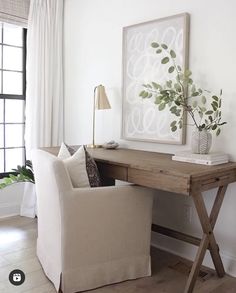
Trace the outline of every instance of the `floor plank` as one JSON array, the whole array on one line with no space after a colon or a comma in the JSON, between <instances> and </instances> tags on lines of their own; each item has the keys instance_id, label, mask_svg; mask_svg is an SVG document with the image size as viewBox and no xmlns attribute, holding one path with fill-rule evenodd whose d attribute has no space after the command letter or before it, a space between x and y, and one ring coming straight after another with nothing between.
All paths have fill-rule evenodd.
<instances>
[{"instance_id":1,"label":"floor plank","mask_svg":"<svg viewBox=\"0 0 236 293\"><path fill-rule=\"evenodd\" d=\"M5 219L0 219L0 293L17 293L21 292L30 293L55 293L56 291L51 283L44 274L36 255L37 224L36 220L18 216ZM177 256L171 254L154 248L151 249L152 263L152 277L143 278L124 282L107 286L86 292L97 293L182 293L188 276L189 267L192 266L190 262ZM195 288L194 293L236 293L236 279L227 275L223 278L218 278L214 271L203 267L202 272L204 277L198 279ZM26 278L25 282L20 286L12 286L8 280L9 272L14 269L21 269L25 272Z\"/></svg>"}]
</instances>

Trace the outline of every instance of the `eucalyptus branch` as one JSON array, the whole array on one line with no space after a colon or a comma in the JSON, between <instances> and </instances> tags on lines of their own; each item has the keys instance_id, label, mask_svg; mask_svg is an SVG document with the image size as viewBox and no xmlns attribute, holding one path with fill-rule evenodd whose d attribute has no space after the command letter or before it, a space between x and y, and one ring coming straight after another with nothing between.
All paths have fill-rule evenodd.
<instances>
[{"instance_id":1,"label":"eucalyptus branch","mask_svg":"<svg viewBox=\"0 0 236 293\"><path fill-rule=\"evenodd\" d=\"M154 102L158 107L159 111L165 110L167 105L171 113L177 117L177 119L172 121L170 125L172 131L175 131L183 126L183 115L185 111L190 115L194 125L198 128L199 131L206 130L217 130L216 135L220 135L220 127L227 122L221 122L221 103L222 89L219 96L212 95L209 102L212 108L206 109L207 100L203 93L203 92L210 93L208 90L197 88L190 77L191 71L187 69L183 71L180 66L176 64L176 53L165 44L159 44L156 42L152 42L151 47L156 50L156 54L166 53L161 60L161 64L166 67L171 59L171 64L168 69L168 74L176 73L175 81L171 80L166 81L165 85L161 85L154 82L144 85L145 89L140 92L139 96L143 98L148 98L150 99L155 98ZM188 86L191 87L191 94L188 95ZM200 117L197 120L196 116L196 111ZM157 95L153 97L153 92ZM201 123L204 118L205 123ZM193 101L192 98L196 98ZM214 113L214 119L212 116Z\"/></svg>"}]
</instances>

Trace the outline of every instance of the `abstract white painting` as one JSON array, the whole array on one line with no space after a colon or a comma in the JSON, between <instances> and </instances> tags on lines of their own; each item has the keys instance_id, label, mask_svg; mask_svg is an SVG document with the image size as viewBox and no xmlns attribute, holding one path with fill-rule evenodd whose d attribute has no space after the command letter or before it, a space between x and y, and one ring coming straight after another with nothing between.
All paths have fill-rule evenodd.
<instances>
[{"instance_id":1,"label":"abstract white painting","mask_svg":"<svg viewBox=\"0 0 236 293\"><path fill-rule=\"evenodd\" d=\"M185 143L185 127L175 132L171 132L170 125L173 117L169 110L159 111L153 100L155 98L147 99L143 99L138 95L143 89L142 85L153 81L161 84L170 79L169 74L165 66L161 65L162 54L156 54L155 50L151 47L151 43L156 42L165 44L177 53L176 63L184 69L188 67L188 43L189 21L189 15L185 13L177 15L126 27L123 30L123 86L122 135L123 139L164 143L179 144Z\"/></svg>"}]
</instances>

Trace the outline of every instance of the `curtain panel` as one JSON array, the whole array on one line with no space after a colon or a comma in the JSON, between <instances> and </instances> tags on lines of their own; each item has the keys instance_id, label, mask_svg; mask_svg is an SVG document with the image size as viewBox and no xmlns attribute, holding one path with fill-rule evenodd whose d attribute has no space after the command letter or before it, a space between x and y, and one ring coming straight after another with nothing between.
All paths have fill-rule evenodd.
<instances>
[{"instance_id":1,"label":"curtain panel","mask_svg":"<svg viewBox=\"0 0 236 293\"><path fill-rule=\"evenodd\" d=\"M31 149L41 147L54 146L58 145L62 142L64 133L63 96L63 0L31 0L28 23L27 42L27 63L26 67L27 75L26 104L26 128L25 135L27 155L29 156Z\"/></svg>"},{"instance_id":2,"label":"curtain panel","mask_svg":"<svg viewBox=\"0 0 236 293\"><path fill-rule=\"evenodd\" d=\"M29 8L30 4L30 0L0 0L0 21L5 22L6 22L24 27L27 27Z\"/></svg>"}]
</instances>

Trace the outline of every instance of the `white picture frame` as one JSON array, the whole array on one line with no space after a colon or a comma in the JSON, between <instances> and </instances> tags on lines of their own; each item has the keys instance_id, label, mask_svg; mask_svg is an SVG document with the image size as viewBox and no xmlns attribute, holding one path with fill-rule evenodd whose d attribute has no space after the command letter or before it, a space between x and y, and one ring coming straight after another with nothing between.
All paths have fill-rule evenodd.
<instances>
[{"instance_id":1,"label":"white picture frame","mask_svg":"<svg viewBox=\"0 0 236 293\"><path fill-rule=\"evenodd\" d=\"M176 15L129 26L123 28L123 54L122 107L122 138L128 140L146 141L151 142L174 144L184 144L186 137L186 129L185 124L182 129L172 132L170 128L170 124L174 117L167 108L163 111L158 111L157 107L152 99L142 99L138 94L144 89L142 85L153 81L161 84L169 78L167 69L160 62L163 57L163 53L157 54L151 46L151 42L165 43L170 48L174 50L177 55L176 62L184 69L188 68L189 32L189 14L183 13Z\"/></svg>"}]
</instances>

